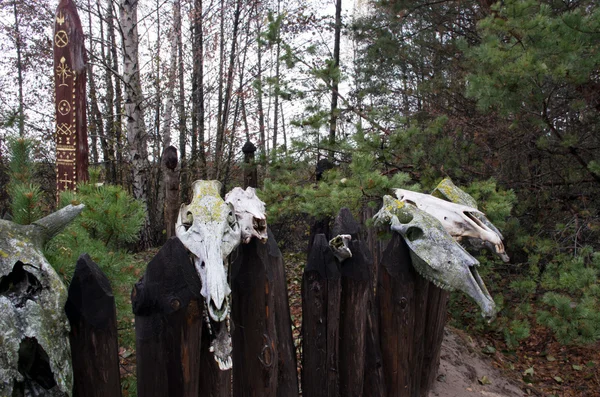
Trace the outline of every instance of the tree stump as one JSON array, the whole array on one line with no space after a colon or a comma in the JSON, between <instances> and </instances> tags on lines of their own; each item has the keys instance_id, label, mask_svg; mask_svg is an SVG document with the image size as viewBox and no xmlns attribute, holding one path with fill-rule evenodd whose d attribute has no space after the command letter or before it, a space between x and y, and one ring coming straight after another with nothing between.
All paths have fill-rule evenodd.
<instances>
[{"instance_id":1,"label":"tree stump","mask_svg":"<svg viewBox=\"0 0 600 397\"><path fill-rule=\"evenodd\" d=\"M134 287L132 294L132 303L136 324L136 351L138 396L143 397L195 397L199 396L200 350L200 343L202 335L202 309L204 304L200 294L200 280L185 248L178 238L174 237L167 242L150 262L143 277Z\"/></svg>"},{"instance_id":2,"label":"tree stump","mask_svg":"<svg viewBox=\"0 0 600 397\"><path fill-rule=\"evenodd\" d=\"M74 383L73 396L86 397L120 396L121 391L118 350L118 338L115 301L109 281L98 265L85 253L78 259L75 271L69 287L65 310L71 326L70 339L72 358Z\"/></svg>"},{"instance_id":3,"label":"tree stump","mask_svg":"<svg viewBox=\"0 0 600 397\"><path fill-rule=\"evenodd\" d=\"M339 331L341 288L340 274L336 260L324 234L316 234L303 277L302 296L303 324L302 322L303 339L302 391L304 395L312 397L326 396L331 397L339 397Z\"/></svg>"}]
</instances>

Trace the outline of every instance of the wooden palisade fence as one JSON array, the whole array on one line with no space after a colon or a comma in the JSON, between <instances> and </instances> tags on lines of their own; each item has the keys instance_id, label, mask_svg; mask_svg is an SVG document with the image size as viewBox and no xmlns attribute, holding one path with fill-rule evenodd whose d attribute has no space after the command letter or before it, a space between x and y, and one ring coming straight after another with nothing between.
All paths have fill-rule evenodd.
<instances>
[{"instance_id":1,"label":"wooden palisade fence","mask_svg":"<svg viewBox=\"0 0 600 397\"><path fill-rule=\"evenodd\" d=\"M407 246L401 236L394 234L383 251L372 233L366 233L347 209L342 209L336 218L332 230L333 235L350 234L352 257L341 263L335 258L328 242L331 237L321 233L314 236L302 283L302 395L308 397L366 397L426 396L436 377L445 320L448 294L422 278L413 269ZM177 237L172 237L149 263L145 273L132 290L132 303L135 316L138 395L144 397L238 396L293 397L300 394L283 259L271 231L265 245L255 239L241 246L230 255L230 274L232 293L233 370L220 371L208 349L208 333L203 320L204 301L200 293L200 280L186 249ZM119 382L117 339L114 302L108 281L89 257L81 256L69 292L67 311L71 323L76 396L118 396ZM249 174L246 184L255 185L256 174Z\"/></svg>"}]
</instances>

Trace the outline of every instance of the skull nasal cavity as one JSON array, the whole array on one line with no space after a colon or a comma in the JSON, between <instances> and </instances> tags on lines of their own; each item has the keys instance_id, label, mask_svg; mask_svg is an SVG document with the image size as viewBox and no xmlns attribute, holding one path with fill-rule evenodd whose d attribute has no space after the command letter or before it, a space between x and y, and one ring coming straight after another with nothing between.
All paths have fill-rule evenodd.
<instances>
[{"instance_id":1,"label":"skull nasal cavity","mask_svg":"<svg viewBox=\"0 0 600 397\"><path fill-rule=\"evenodd\" d=\"M38 343L35 338L26 338L21 341L19 348L19 353L18 370L26 379L30 379L36 382L44 389L49 390L56 386L56 381L54 380L54 376L50 367L48 354L44 350Z\"/></svg>"},{"instance_id":2,"label":"skull nasal cavity","mask_svg":"<svg viewBox=\"0 0 600 397\"><path fill-rule=\"evenodd\" d=\"M423 232L420 228L416 227L409 227L406 233L406 236L411 242L423 237Z\"/></svg>"},{"instance_id":3,"label":"skull nasal cavity","mask_svg":"<svg viewBox=\"0 0 600 397\"><path fill-rule=\"evenodd\" d=\"M200 266L202 267L200 268L205 268L205 263L206 262L202 261Z\"/></svg>"}]
</instances>

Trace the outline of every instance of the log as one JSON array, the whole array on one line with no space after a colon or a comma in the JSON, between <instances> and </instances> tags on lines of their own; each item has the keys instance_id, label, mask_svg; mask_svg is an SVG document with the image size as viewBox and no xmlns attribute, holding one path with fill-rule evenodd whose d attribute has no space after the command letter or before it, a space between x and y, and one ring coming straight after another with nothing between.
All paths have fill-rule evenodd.
<instances>
[{"instance_id":1,"label":"log","mask_svg":"<svg viewBox=\"0 0 600 397\"><path fill-rule=\"evenodd\" d=\"M353 217L349 209L342 207L335 220L332 235L348 234L352 237L349 246L353 256L342 262L340 267L341 278L340 340L339 351L340 363L339 367L340 373L340 392L342 396L362 397L363 393L365 373L365 351L367 324L368 300L371 290L371 274L372 260L370 252L362 239L360 226Z\"/></svg>"},{"instance_id":2,"label":"log","mask_svg":"<svg viewBox=\"0 0 600 397\"><path fill-rule=\"evenodd\" d=\"M74 380L73 395L77 397L91 397L120 396L121 392L118 349L118 339L115 301L109 281L106 276L98 266L87 254L82 254L78 260L74 274L69 287L65 311L71 325L70 340Z\"/></svg>"},{"instance_id":3,"label":"log","mask_svg":"<svg viewBox=\"0 0 600 397\"><path fill-rule=\"evenodd\" d=\"M273 290L273 283L269 276L268 268L270 263L267 253L267 247L259 242L256 238L252 238L248 244L242 244L230 255L234 259L231 266L232 278L231 284L233 300L232 305L232 318L235 328L232 336L233 344L233 397L251 397L256 396L273 397L277 396L278 360L278 343L275 322L275 306Z\"/></svg>"},{"instance_id":4,"label":"log","mask_svg":"<svg viewBox=\"0 0 600 397\"><path fill-rule=\"evenodd\" d=\"M169 239L148 265L145 274L132 290L132 303L136 326L136 350L138 397L195 397L199 396L200 344L202 333L202 309L204 304L200 294L200 280L185 248L177 237Z\"/></svg>"},{"instance_id":5,"label":"log","mask_svg":"<svg viewBox=\"0 0 600 397\"><path fill-rule=\"evenodd\" d=\"M339 397L339 371L338 367L339 355L339 332L341 281L338 266L324 234L319 234L315 236L313 245L309 255L303 278L302 290L303 334L302 390L304 395L312 397L326 396L331 397Z\"/></svg>"}]
</instances>

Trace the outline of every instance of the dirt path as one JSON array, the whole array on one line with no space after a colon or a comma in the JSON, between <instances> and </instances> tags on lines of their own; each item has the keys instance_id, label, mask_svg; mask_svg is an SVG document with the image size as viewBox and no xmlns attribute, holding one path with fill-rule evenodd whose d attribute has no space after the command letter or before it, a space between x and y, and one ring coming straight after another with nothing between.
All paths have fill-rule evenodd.
<instances>
[{"instance_id":1,"label":"dirt path","mask_svg":"<svg viewBox=\"0 0 600 397\"><path fill-rule=\"evenodd\" d=\"M506 396L521 396L525 395L515 383L501 374L499 370L493 367L491 359L483 356L473 341L459 331L446 327L441 355L441 360L437 380L429 397L454 397L487 396L493 397Z\"/></svg>"}]
</instances>

